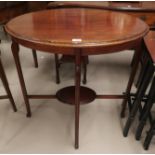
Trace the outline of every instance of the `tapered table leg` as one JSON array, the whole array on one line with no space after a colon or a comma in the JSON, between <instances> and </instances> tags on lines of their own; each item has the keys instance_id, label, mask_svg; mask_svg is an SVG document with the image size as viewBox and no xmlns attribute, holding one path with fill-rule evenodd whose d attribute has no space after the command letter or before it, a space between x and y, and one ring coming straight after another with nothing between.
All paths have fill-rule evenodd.
<instances>
[{"instance_id":1,"label":"tapered table leg","mask_svg":"<svg viewBox=\"0 0 155 155\"><path fill-rule=\"evenodd\" d=\"M12 47L12 51L14 58L17 70L19 78L22 91L26 107L27 111L27 117L31 117L31 111L28 97L26 88L23 75L20 62L19 55L19 45L15 42L13 40L12 44L11 49Z\"/></svg>"},{"instance_id":2,"label":"tapered table leg","mask_svg":"<svg viewBox=\"0 0 155 155\"><path fill-rule=\"evenodd\" d=\"M2 65L1 58L0 59L0 76L4 87L6 91L11 104L14 111L16 112L17 110L15 103L10 90L6 76L4 69Z\"/></svg>"},{"instance_id":3,"label":"tapered table leg","mask_svg":"<svg viewBox=\"0 0 155 155\"><path fill-rule=\"evenodd\" d=\"M81 54L80 49L75 50L76 54L75 52L75 58L76 56L75 61L75 148L78 149L79 147L79 121L80 105L80 89L81 73Z\"/></svg>"},{"instance_id":4,"label":"tapered table leg","mask_svg":"<svg viewBox=\"0 0 155 155\"><path fill-rule=\"evenodd\" d=\"M136 73L138 67L138 63L139 64L142 53L143 40L141 40L137 46L136 50L135 51L134 59L134 63L132 68L129 80L127 86L125 94L126 96L124 100L123 99L122 108L121 114L120 114L122 118L125 117L125 111L127 104L130 93L132 86Z\"/></svg>"},{"instance_id":5,"label":"tapered table leg","mask_svg":"<svg viewBox=\"0 0 155 155\"><path fill-rule=\"evenodd\" d=\"M36 50L32 49L32 51L34 62L35 68L38 68L38 63Z\"/></svg>"},{"instance_id":6,"label":"tapered table leg","mask_svg":"<svg viewBox=\"0 0 155 155\"><path fill-rule=\"evenodd\" d=\"M56 78L56 83L59 84L60 82L59 68L60 67L58 58L58 54L56 54L54 55L55 59L55 64Z\"/></svg>"},{"instance_id":7,"label":"tapered table leg","mask_svg":"<svg viewBox=\"0 0 155 155\"><path fill-rule=\"evenodd\" d=\"M87 82L87 66L88 62L85 60L89 58L88 57L84 57L83 60L84 58L83 65L83 71L84 69L83 78L83 84L86 84Z\"/></svg>"}]
</instances>

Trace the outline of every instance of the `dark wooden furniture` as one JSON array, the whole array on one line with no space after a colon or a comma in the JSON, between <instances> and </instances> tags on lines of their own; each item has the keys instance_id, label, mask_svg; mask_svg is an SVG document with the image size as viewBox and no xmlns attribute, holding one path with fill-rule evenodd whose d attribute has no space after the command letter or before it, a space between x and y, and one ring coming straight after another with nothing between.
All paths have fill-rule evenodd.
<instances>
[{"instance_id":1,"label":"dark wooden furniture","mask_svg":"<svg viewBox=\"0 0 155 155\"><path fill-rule=\"evenodd\" d=\"M146 22L150 27L151 28L155 28L155 15L154 17L155 11L155 2L151 1L144 1L130 2L116 1L111 1L93 2L66 2L62 1L64 2L53 2L48 4L48 7L51 8L61 8L66 7L71 8L75 7L79 8L83 8L100 9L109 10L114 11L127 13L127 14L140 18Z\"/></svg>"},{"instance_id":2,"label":"dark wooden furniture","mask_svg":"<svg viewBox=\"0 0 155 155\"><path fill-rule=\"evenodd\" d=\"M62 55L61 58L58 54L54 54L55 61L55 65L56 69L55 67L56 71L55 69L56 73L56 83L59 84L60 82L60 74L59 72L61 64L66 63L74 63L75 61L75 56L67 55ZM83 84L86 84L87 80L87 65L89 61L88 58L88 56L84 56L82 57L83 73ZM55 2L51 2L51 3L48 4L50 5L47 5L47 9L56 9L55 4ZM63 9L61 8L66 8L65 6L63 7L60 8Z\"/></svg>"},{"instance_id":3,"label":"dark wooden furniture","mask_svg":"<svg viewBox=\"0 0 155 155\"><path fill-rule=\"evenodd\" d=\"M94 100L95 98L100 99L123 99L123 105L127 102L133 82L141 54L141 50L143 42L143 38L147 33L149 29L147 25L142 21L129 15L125 14L102 10L92 9L53 9L55 10L50 10L27 14L23 15L10 21L6 26L6 30L10 35L12 39L12 51L15 61L24 98L27 111L27 116L30 117L31 115L31 111L29 103L29 99L42 99L40 98L49 99L58 98L59 100L69 104L73 104L75 107L75 148L79 148L79 123L80 107L80 103L86 104ZM19 44L29 48L51 53L68 55L75 56L75 86L71 86L62 89L57 92L56 95L40 95L28 94L26 88L20 63L19 56ZM105 54L122 51L126 49L136 49L136 60L133 66L125 94L112 94L106 95L100 94L96 94L94 90L86 87L80 87L81 67L81 57L91 55ZM22 24L23 29L19 29ZM68 93L72 93L72 95L68 95ZM28 23L25 25L22 23Z\"/></svg>"},{"instance_id":4,"label":"dark wooden furniture","mask_svg":"<svg viewBox=\"0 0 155 155\"><path fill-rule=\"evenodd\" d=\"M150 124L150 128L149 131L148 131L143 145L146 150L148 149L152 139L155 133L155 120L153 120L153 118L151 114L151 110L153 105L155 102L155 79L154 75L155 69L154 62L155 64L155 33L154 31L150 31L144 40L145 44L144 50L145 56L144 60L145 59L142 70L141 74L140 83L134 100L136 100L132 103L132 107L131 110L136 107L138 108L140 106L141 102L143 102L145 103L141 110L140 111L140 121L137 128L135 136L136 140L140 140L142 132L147 120L149 119ZM149 88L149 92L147 94L146 90ZM150 83L152 85L149 87ZM140 101L136 102L134 102L138 100Z\"/></svg>"},{"instance_id":5,"label":"dark wooden furniture","mask_svg":"<svg viewBox=\"0 0 155 155\"><path fill-rule=\"evenodd\" d=\"M17 110L17 109L13 98L10 90L8 82L6 76L3 66L1 60L1 55L0 57L0 77L2 81L2 83L4 87L7 94L8 95L4 95L0 96L0 99L9 99L12 107L15 113Z\"/></svg>"},{"instance_id":6,"label":"dark wooden furniture","mask_svg":"<svg viewBox=\"0 0 155 155\"><path fill-rule=\"evenodd\" d=\"M130 107L130 114L127 121L123 132L124 136L128 136L128 132L131 126L132 120L134 120L136 113L140 107L144 97L145 98L146 98L145 95L147 89L154 74L155 68L154 69L155 55L155 45L154 47L155 41L155 33L154 31L150 31L147 35L144 40L145 46L143 47L144 59L143 66L140 75L139 81L139 85L137 88L137 93L136 91L134 102L131 104L133 105L131 109ZM140 139L143 128L146 122L146 117L149 111L145 112L147 113L146 115L144 110L149 108L145 108L150 106L150 101L151 103L153 98L149 96L148 98L148 102L146 103L144 108L141 112L140 121L139 125L136 132L136 139L138 140ZM150 94L152 93L152 89L150 92L151 92ZM147 100L145 99L144 99L145 101Z\"/></svg>"},{"instance_id":7,"label":"dark wooden furniture","mask_svg":"<svg viewBox=\"0 0 155 155\"><path fill-rule=\"evenodd\" d=\"M146 58L149 63L149 65L148 63L146 68L145 66L144 74L145 74L143 78L144 79L141 83L143 82L143 84L146 77L145 75L146 75L147 70L148 70L152 71L148 74L150 74L150 80L147 80L147 84L151 83L151 87L148 94L145 94L145 102L146 102L143 108L141 117L140 118L140 122L137 128L136 135L135 135L137 140L140 140L142 132L148 118L150 119L151 127L149 132L144 143L144 148L147 149L148 149L150 143L153 136L154 130L154 121L152 121L152 115L151 117L150 112L154 102L155 102L155 78L153 78L153 82L151 82L151 80L154 74L155 70L154 63L155 65L155 31L150 31L148 35L146 36L144 40L145 40L145 46ZM147 87L144 91L146 92ZM144 96L143 97L144 99Z\"/></svg>"},{"instance_id":8,"label":"dark wooden furniture","mask_svg":"<svg viewBox=\"0 0 155 155\"><path fill-rule=\"evenodd\" d=\"M110 10L114 11L127 13L131 15L139 18L145 21L150 27L150 29L155 29L155 15L154 17L155 9L155 2L146 1L144 2L140 1L128 2L130 1L125 2L121 1L114 2L110 1L111 2L107 1L102 2L52 2L48 4L48 8L54 9L55 8L86 8L99 9ZM125 115L125 107L126 107L125 105L122 111L121 116L124 117Z\"/></svg>"}]
</instances>

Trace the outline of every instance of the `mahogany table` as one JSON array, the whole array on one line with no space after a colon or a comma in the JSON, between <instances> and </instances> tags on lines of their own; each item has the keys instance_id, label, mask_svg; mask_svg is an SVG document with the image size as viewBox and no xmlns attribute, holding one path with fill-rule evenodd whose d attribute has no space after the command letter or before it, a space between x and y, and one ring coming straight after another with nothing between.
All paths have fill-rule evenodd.
<instances>
[{"instance_id":1,"label":"mahogany table","mask_svg":"<svg viewBox=\"0 0 155 155\"><path fill-rule=\"evenodd\" d=\"M26 14L18 17L10 21L6 26L6 30L10 35L12 39L12 51L15 61L24 98L27 111L27 116L30 117L31 116L31 112L29 103L29 99L50 99L57 98L61 101L75 106L75 148L79 148L79 123L80 103L82 104L89 103L95 99L124 99L124 104L126 104L131 88L139 61L141 53L141 49L143 44L143 38L149 29L145 23L139 19L125 14L108 11L104 10L90 9L84 9L77 8L73 9L60 9L48 10ZM19 56L19 44L29 48L39 50L45 52L60 54L65 54L75 56L75 86L70 86L62 89L57 92L56 95L38 95L28 94L26 88L20 63ZM136 60L130 76L125 94L122 95L122 91L120 94L100 95L102 94L97 95L94 90L89 88L80 86L81 68L81 57L91 55L105 54L122 51L128 49L136 49Z\"/></svg>"}]
</instances>

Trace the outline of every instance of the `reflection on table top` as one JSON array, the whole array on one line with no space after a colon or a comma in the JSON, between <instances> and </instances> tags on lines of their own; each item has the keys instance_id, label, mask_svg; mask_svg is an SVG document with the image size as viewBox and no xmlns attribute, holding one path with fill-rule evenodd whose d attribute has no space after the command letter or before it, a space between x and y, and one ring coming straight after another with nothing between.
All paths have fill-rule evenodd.
<instances>
[{"instance_id":1,"label":"reflection on table top","mask_svg":"<svg viewBox=\"0 0 155 155\"><path fill-rule=\"evenodd\" d=\"M20 16L12 20L6 25L6 29L9 34L14 37L20 39L28 41L33 42L43 43L56 46L68 46L79 47L100 46L104 46L112 44L116 44L130 41L138 38L143 36L148 30L148 26L142 21L137 18L135 18L126 14L113 12L104 10L86 9L77 8L75 9L59 9L49 10L31 13Z\"/></svg>"}]
</instances>

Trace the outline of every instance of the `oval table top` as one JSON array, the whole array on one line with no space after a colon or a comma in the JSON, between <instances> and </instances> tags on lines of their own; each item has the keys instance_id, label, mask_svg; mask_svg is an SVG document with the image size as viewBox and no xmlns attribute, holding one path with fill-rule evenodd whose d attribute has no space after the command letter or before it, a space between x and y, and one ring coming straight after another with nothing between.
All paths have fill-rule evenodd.
<instances>
[{"instance_id":1,"label":"oval table top","mask_svg":"<svg viewBox=\"0 0 155 155\"><path fill-rule=\"evenodd\" d=\"M93 47L102 46L102 47L121 44L136 40L136 39L141 38L148 32L149 28L144 22L139 19L126 14L109 11L105 10L91 9L73 8L75 9L59 9L47 10L31 13L26 14L15 18L8 22L6 26L6 30L12 37L25 46L29 46L30 44L43 46L44 45L51 47L61 47L80 48Z\"/></svg>"}]
</instances>

